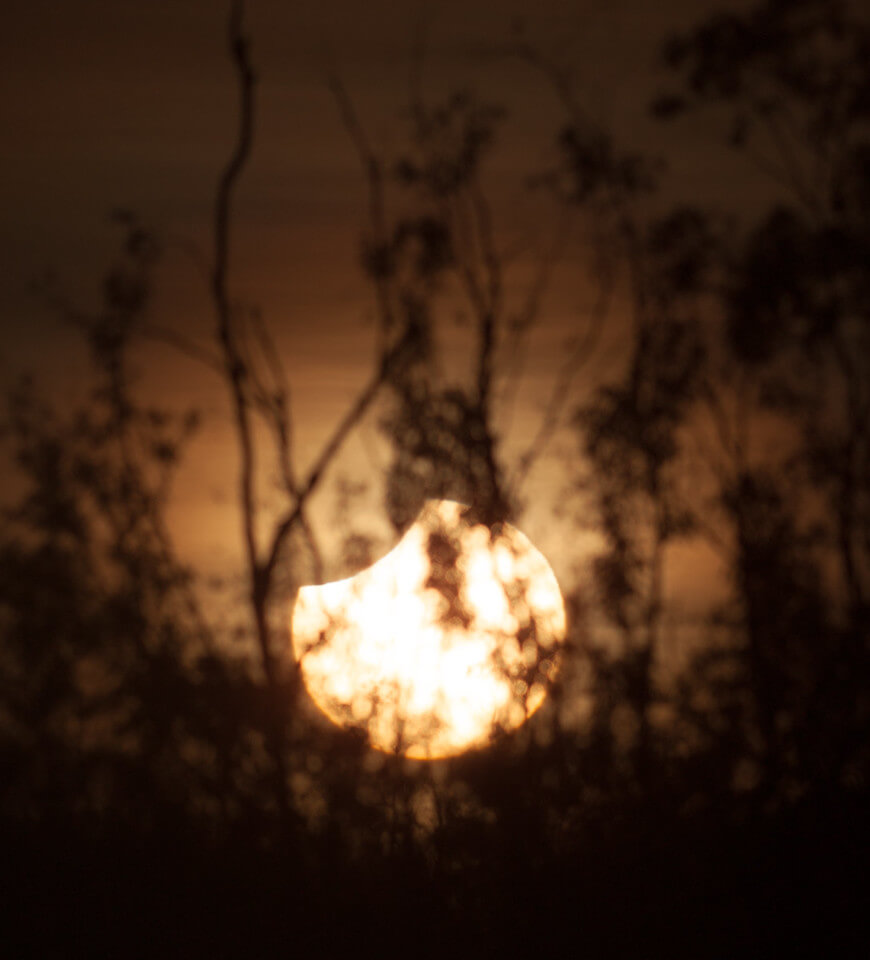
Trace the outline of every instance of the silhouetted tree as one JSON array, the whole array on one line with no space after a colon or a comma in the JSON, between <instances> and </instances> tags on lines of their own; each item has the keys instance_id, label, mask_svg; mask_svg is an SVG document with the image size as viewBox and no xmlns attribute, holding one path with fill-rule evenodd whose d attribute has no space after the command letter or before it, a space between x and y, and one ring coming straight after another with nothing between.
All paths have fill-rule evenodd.
<instances>
[{"instance_id":1,"label":"silhouetted tree","mask_svg":"<svg viewBox=\"0 0 870 960\"><path fill-rule=\"evenodd\" d=\"M716 17L666 45L682 88L656 104L663 117L717 105L731 119L725 138L776 182L772 203L737 223L666 197L650 161L622 149L582 106L569 77L520 39L510 52L547 79L566 116L554 139L560 163L533 182L555 220L554 237L520 295L488 176L504 111L464 92L434 103L411 90L408 137L391 162L373 148L345 88L332 87L369 191L360 258L377 300L378 349L369 380L305 472L295 462L289 382L264 318L232 292L233 198L255 142L256 81L239 1L231 4L227 37L240 97L237 134L216 189L210 281L214 338L206 346L167 336L217 372L233 411L245 626L234 640L202 613L203 584L177 559L166 518L173 477L198 418L141 401L135 371L160 244L130 213L119 213L123 250L106 275L100 308L88 313L55 298L59 314L81 331L90 353L89 393L75 410L51 407L26 383L9 394L3 428L20 473L21 494L4 512L0 551L0 806L10 874L32 872L67 892L67 917L131 897L168 925L204 924L212 953L272 930L297 949L341 954L339 923L388 952L443 953L443 944L422 944L420 930L438 929L476 954L526 952L555 930L565 942L610 955L775 953L782 944L854 930L865 890L847 878L867 850L870 520L870 344L868 340L868 27L853 7L834 0L768 0L752 10ZM484 523L496 543L507 520L521 518L530 470L560 428L573 438L567 477L600 539L590 581L568 592L569 640L550 704L512 734L494 725L488 748L431 764L392 754L371 750L364 721L343 730L313 717L287 643L288 612L301 582L323 578L320 550L307 512L347 437L375 409L390 447L384 509L397 532L411 524L428 497L462 500L461 526ZM510 359L527 348L569 219L589 228L588 261L599 274L599 304L580 318L534 435L514 462L507 462L499 403L516 381ZM678 614L668 587L672 550L704 543L719 551L725 600L710 600L685 665L665 666ZM428 587L442 596L445 621L468 623L458 531L430 530ZM613 302L624 306L623 364L579 402L569 390L594 349ZM541 648L511 674L519 702L552 671ZM458 312L467 368L456 376L441 359ZM260 498L272 475L282 482L277 521ZM371 545L349 530L358 566L371 561ZM504 584L512 609L528 609L522 584ZM533 650L536 625L518 615L518 635ZM121 859L135 879L110 892Z\"/></svg>"},{"instance_id":2,"label":"silhouetted tree","mask_svg":"<svg viewBox=\"0 0 870 960\"><path fill-rule=\"evenodd\" d=\"M851 3L774 1L740 14L724 14L669 42L665 58L684 80L682 93L659 100L657 111L667 116L713 104L726 108L730 144L769 175L777 189L774 204L731 241L720 261L719 288L724 343L736 383L741 383L743 412L728 425L719 404L720 429L732 465L721 485L721 504L734 530L733 570L746 638L747 670L764 743L787 739L766 756L774 767L786 763L802 786L843 776L855 761L856 731L866 721L868 528L870 391L867 280L867 217L868 25ZM747 398L755 397L756 408L769 416L767 429L791 438L784 460L753 456L746 450ZM814 745L812 759L791 741L797 736Z\"/></svg>"}]
</instances>

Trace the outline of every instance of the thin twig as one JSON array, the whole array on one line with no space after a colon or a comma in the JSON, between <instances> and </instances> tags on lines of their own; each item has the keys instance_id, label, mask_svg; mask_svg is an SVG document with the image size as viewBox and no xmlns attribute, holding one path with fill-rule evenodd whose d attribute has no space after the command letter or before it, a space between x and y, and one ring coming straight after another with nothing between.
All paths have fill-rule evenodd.
<instances>
[{"instance_id":1,"label":"thin twig","mask_svg":"<svg viewBox=\"0 0 870 960\"><path fill-rule=\"evenodd\" d=\"M213 372L223 375L225 371L225 364L219 356L213 353L206 347L172 329L156 324L148 324L141 329L142 336L148 339L168 345L208 368Z\"/></svg>"},{"instance_id":2,"label":"thin twig","mask_svg":"<svg viewBox=\"0 0 870 960\"><path fill-rule=\"evenodd\" d=\"M610 277L606 283L602 282L589 324L584 335L579 338L563 364L552 390L535 436L519 460L511 482L511 489L519 490L535 463L543 453L559 426L560 419L576 377L591 357L601 337L608 312L613 290L613 281Z\"/></svg>"},{"instance_id":3,"label":"thin twig","mask_svg":"<svg viewBox=\"0 0 870 960\"><path fill-rule=\"evenodd\" d=\"M232 327L232 310L228 290L228 272L231 201L236 184L250 154L253 135L254 111L253 93L255 80L249 57L248 44L242 30L242 0L235 0L232 5L228 27L228 43L231 56L236 68L240 96L239 125L233 150L219 181L216 197L214 239L215 243L212 291L217 313L218 337L224 353L225 370L229 381L241 451L239 486L244 537L249 568L253 572L257 570L258 559L254 489L255 459L246 382L247 374ZM261 649L267 674L271 674L271 658L261 636ZM252 588L256 593L256 585L252 582Z\"/></svg>"},{"instance_id":4,"label":"thin twig","mask_svg":"<svg viewBox=\"0 0 870 960\"><path fill-rule=\"evenodd\" d=\"M356 150L368 188L368 218L370 234L369 242L375 250L384 251L387 245L386 204L382 163L371 147L356 110L341 80L335 74L328 77L328 84L337 104L341 120ZM388 281L385 270L375 270L375 286L381 317L381 330L383 336L395 328L395 314L392 306Z\"/></svg>"},{"instance_id":5,"label":"thin twig","mask_svg":"<svg viewBox=\"0 0 870 960\"><path fill-rule=\"evenodd\" d=\"M275 529L268 555L260 570L262 582L268 583L276 568L282 547L288 534L300 520L307 500L317 487L325 471L335 456L353 427L360 421L386 381L394 365L405 351L406 344L404 338L384 359L375 374L339 423L296 492L296 502L285 514Z\"/></svg>"}]
</instances>

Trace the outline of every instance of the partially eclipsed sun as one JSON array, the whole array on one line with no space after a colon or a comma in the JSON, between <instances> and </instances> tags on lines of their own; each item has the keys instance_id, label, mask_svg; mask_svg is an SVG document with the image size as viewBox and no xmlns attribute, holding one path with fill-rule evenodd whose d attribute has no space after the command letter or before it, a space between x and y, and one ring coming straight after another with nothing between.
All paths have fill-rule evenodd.
<instances>
[{"instance_id":1,"label":"partially eclipsed sun","mask_svg":"<svg viewBox=\"0 0 870 960\"><path fill-rule=\"evenodd\" d=\"M391 552L352 578L300 589L292 620L293 645L307 688L318 707L338 725L363 729L374 748L418 758L447 757L487 743L496 731L516 729L543 703L565 632L565 612L557 581L545 558L518 529L504 523L494 530L467 522L464 507L452 501L431 501Z\"/></svg>"}]
</instances>

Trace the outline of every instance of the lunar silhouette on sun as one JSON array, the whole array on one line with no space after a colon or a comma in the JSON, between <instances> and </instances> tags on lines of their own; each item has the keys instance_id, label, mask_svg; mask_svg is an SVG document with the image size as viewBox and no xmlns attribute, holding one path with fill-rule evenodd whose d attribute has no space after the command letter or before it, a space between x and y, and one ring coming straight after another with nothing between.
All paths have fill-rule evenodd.
<instances>
[{"instance_id":1,"label":"lunar silhouette on sun","mask_svg":"<svg viewBox=\"0 0 870 960\"><path fill-rule=\"evenodd\" d=\"M446 757L488 744L496 732L518 729L541 705L556 671L566 627L564 604L555 575L546 559L519 530L506 522L493 528L469 521L467 508L451 500L429 501L392 551L351 578L301 588L292 615L293 649L308 691L317 707L337 725L362 729L374 749L420 759Z\"/></svg>"}]
</instances>

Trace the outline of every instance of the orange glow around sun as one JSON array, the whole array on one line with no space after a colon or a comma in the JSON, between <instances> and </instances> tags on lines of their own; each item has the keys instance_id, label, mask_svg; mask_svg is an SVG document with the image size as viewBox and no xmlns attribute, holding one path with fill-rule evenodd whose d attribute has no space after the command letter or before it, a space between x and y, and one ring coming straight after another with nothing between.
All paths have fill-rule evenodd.
<instances>
[{"instance_id":1,"label":"orange glow around sun","mask_svg":"<svg viewBox=\"0 0 870 960\"><path fill-rule=\"evenodd\" d=\"M565 635L565 611L557 581L546 559L519 530L505 523L495 532L467 521L460 503L432 500L390 553L354 577L300 590L292 620L294 649L309 693L319 708L336 724L364 729L373 748L421 759L453 755L487 743L495 731L517 729L541 704L557 665L559 647Z\"/></svg>"}]
</instances>

